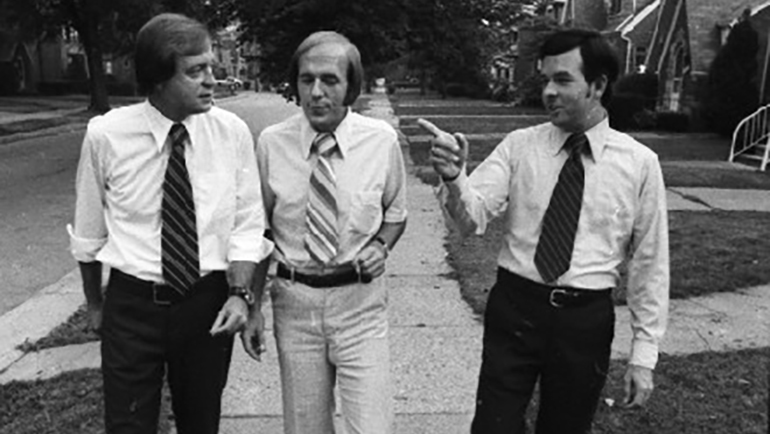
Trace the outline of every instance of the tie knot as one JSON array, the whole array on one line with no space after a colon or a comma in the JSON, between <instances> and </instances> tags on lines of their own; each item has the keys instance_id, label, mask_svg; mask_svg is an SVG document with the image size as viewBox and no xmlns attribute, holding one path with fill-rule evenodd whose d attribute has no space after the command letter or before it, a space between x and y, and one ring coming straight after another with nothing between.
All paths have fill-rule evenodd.
<instances>
[{"instance_id":1,"label":"tie knot","mask_svg":"<svg viewBox=\"0 0 770 434\"><path fill-rule=\"evenodd\" d=\"M575 133L569 136L565 142L563 147L567 152L570 156L578 156L582 154L590 155L591 151L590 152L589 142L585 134L581 132L582 133Z\"/></svg>"},{"instance_id":2,"label":"tie knot","mask_svg":"<svg viewBox=\"0 0 770 434\"><path fill-rule=\"evenodd\" d=\"M333 133L319 133L314 140L312 146L313 150L324 157L328 157L336 147L337 143Z\"/></svg>"},{"instance_id":3,"label":"tie knot","mask_svg":"<svg viewBox=\"0 0 770 434\"><path fill-rule=\"evenodd\" d=\"M169 135L172 141L172 148L176 148L183 147L187 138L187 131L184 125L180 123L175 123L172 127L169 133Z\"/></svg>"}]
</instances>

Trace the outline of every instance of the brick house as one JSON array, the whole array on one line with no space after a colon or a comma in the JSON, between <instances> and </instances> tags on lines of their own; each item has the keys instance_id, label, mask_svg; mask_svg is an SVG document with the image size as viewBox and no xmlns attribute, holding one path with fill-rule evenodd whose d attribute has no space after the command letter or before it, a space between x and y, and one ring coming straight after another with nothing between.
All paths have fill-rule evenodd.
<instances>
[{"instance_id":1,"label":"brick house","mask_svg":"<svg viewBox=\"0 0 770 434\"><path fill-rule=\"evenodd\" d=\"M746 9L750 10L750 21L759 34L758 62L760 66L758 87L762 90L762 101L770 100L768 54L768 41L770 25L770 0L569 0L561 21L565 25L588 25L608 35L621 55L622 71L627 74L638 72L655 73L659 80L658 110L691 113L697 112L699 95L706 80L711 63L726 39L730 29Z\"/></svg>"}]
</instances>

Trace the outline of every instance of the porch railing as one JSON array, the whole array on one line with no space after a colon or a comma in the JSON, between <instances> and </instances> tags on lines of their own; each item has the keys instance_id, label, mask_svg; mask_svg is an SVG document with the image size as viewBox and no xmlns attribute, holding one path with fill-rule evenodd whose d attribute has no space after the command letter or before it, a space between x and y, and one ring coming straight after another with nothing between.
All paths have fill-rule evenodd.
<instances>
[{"instance_id":1,"label":"porch railing","mask_svg":"<svg viewBox=\"0 0 770 434\"><path fill-rule=\"evenodd\" d=\"M760 108L752 114L744 119L738 124L733 133L731 149L728 161L732 162L738 157L744 158L759 163L759 168L762 172L767 168L770 149L770 112L770 104Z\"/></svg>"}]
</instances>

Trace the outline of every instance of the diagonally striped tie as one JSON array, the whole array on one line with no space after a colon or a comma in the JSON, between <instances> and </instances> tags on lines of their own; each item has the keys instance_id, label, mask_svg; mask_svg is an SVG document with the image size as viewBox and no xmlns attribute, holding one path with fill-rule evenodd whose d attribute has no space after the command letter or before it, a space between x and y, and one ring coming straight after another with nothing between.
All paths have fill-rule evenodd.
<instances>
[{"instance_id":1,"label":"diagonally striped tie","mask_svg":"<svg viewBox=\"0 0 770 434\"><path fill-rule=\"evenodd\" d=\"M163 197L161 209L162 228L161 233L161 249L162 271L165 282L181 293L186 294L190 289L193 283L200 277L198 243L195 208L191 184L185 162L185 146L190 140L186 128L181 124L175 124L170 131L171 151L163 185Z\"/></svg>"},{"instance_id":2,"label":"diagonally striped tie","mask_svg":"<svg viewBox=\"0 0 770 434\"><path fill-rule=\"evenodd\" d=\"M313 142L313 151L319 153L316 166L311 175L306 214L306 220L307 232L305 238L305 247L313 259L322 264L327 264L336 256L338 247L337 216L337 197L336 178L331 163L331 158L338 145L332 133L320 133Z\"/></svg>"},{"instance_id":3,"label":"diagonally striped tie","mask_svg":"<svg viewBox=\"0 0 770 434\"><path fill-rule=\"evenodd\" d=\"M554 281L569 269L574 246L574 242L582 204L584 185L584 169L581 158L581 153L590 152L587 137L582 133L570 135L566 141L563 148L568 152L569 156L561 171L543 219L542 229L536 250L534 261L539 272L545 282L549 283Z\"/></svg>"}]
</instances>

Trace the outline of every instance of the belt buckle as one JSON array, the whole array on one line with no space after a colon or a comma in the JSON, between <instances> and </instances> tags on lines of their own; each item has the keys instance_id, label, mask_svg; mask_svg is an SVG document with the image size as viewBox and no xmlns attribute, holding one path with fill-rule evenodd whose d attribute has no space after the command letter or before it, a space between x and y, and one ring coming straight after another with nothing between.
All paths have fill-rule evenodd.
<instances>
[{"instance_id":1,"label":"belt buckle","mask_svg":"<svg viewBox=\"0 0 770 434\"><path fill-rule=\"evenodd\" d=\"M165 286L167 286L165 284L153 283L152 287L153 295L153 302L157 305L165 306L169 306L172 304L170 299L163 300L158 297L160 289L161 289Z\"/></svg>"},{"instance_id":2,"label":"belt buckle","mask_svg":"<svg viewBox=\"0 0 770 434\"><path fill-rule=\"evenodd\" d=\"M558 301L556 297L559 296L568 297L569 293L563 289L558 288L550 290L549 298L549 302L552 306L556 308L561 308L566 305Z\"/></svg>"}]
</instances>

